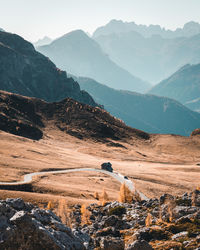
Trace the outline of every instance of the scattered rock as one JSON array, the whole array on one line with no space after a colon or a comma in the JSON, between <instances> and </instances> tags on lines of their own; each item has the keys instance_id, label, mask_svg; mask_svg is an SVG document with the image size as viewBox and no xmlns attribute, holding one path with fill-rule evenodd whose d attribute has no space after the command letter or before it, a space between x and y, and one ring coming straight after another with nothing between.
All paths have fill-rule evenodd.
<instances>
[{"instance_id":1,"label":"scattered rock","mask_svg":"<svg viewBox=\"0 0 200 250\"><path fill-rule=\"evenodd\" d=\"M144 240L137 240L135 241L125 249L128 250L152 250L154 249L150 246L152 245L147 244L149 243Z\"/></svg>"}]
</instances>

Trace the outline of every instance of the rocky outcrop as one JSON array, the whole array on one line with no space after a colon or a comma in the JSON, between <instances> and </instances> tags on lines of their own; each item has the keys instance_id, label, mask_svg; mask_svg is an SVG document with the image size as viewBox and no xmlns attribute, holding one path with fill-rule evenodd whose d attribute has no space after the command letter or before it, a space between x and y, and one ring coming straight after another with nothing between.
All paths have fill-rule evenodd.
<instances>
[{"instance_id":1,"label":"rocky outcrop","mask_svg":"<svg viewBox=\"0 0 200 250\"><path fill-rule=\"evenodd\" d=\"M84 247L80 240L72 233L71 229L61 223L60 219L53 213L49 210L43 210L36 207L29 203L25 203L22 199L8 199L5 201L0 201L0 249L19 249L23 250L48 249L56 250L61 249L78 250L78 249L82 250Z\"/></svg>"},{"instance_id":2,"label":"rocky outcrop","mask_svg":"<svg viewBox=\"0 0 200 250\"><path fill-rule=\"evenodd\" d=\"M77 102L72 99L68 98L60 102L54 103L48 103L39 99L26 97L2 91L0 91L0 130L2 130L14 134L37 140L42 138L44 127L46 127L54 125L55 128L76 137L80 139L92 139L107 142L111 139L118 140L125 140L132 137L144 140L149 139L149 134L139 130L128 127L120 120L113 117L109 113L102 109Z\"/></svg>"},{"instance_id":3,"label":"rocky outcrop","mask_svg":"<svg viewBox=\"0 0 200 250\"><path fill-rule=\"evenodd\" d=\"M46 57L41 54L34 49L33 45L17 35L0 31L0 89L11 92L27 96L40 98L49 102L59 101L67 97L70 97L76 100L93 106L97 106L92 97L86 91L81 91L78 83L71 78L68 78L66 72L59 69Z\"/></svg>"},{"instance_id":4,"label":"rocky outcrop","mask_svg":"<svg viewBox=\"0 0 200 250\"><path fill-rule=\"evenodd\" d=\"M147 250L156 249L160 250L167 249L197 249L200 243L200 190L196 190L191 193L186 193L181 196L176 196L165 194L158 199L150 199L146 201L135 201L131 204L115 202L109 202L103 206L95 204L92 204L86 208L89 211L87 224L81 224L81 211L80 206L76 205L71 214L72 225L75 235L85 234L89 236L85 241L86 249L92 249L96 248L104 250L106 249Z\"/></svg>"},{"instance_id":5,"label":"rocky outcrop","mask_svg":"<svg viewBox=\"0 0 200 250\"><path fill-rule=\"evenodd\" d=\"M86 213L82 214L80 205L75 205L70 214L67 215L72 229L62 224L59 218L51 210L44 210L25 202L19 198L17 199L8 199L5 201L0 201L0 249L28 249L32 250L37 249L72 249L76 250L81 249L91 250L95 249L106 250L148 250L155 249L159 250L168 249L198 249L200 242L200 191L196 190L190 193L186 193L181 196L176 196L165 194L158 199L151 199L144 201L134 201L130 204L126 203L112 202L108 202L104 205L92 204L86 208Z\"/></svg>"}]
</instances>

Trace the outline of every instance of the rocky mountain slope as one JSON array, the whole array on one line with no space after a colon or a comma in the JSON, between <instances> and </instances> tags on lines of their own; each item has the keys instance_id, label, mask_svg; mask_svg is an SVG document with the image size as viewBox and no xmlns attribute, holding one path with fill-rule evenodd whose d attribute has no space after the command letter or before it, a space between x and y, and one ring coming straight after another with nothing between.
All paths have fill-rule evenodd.
<instances>
[{"instance_id":1,"label":"rocky mountain slope","mask_svg":"<svg viewBox=\"0 0 200 250\"><path fill-rule=\"evenodd\" d=\"M199 110L200 108L199 100L200 92L200 64L195 65L191 65L187 64L176 72L171 76L157 85L152 88L148 93L152 94L169 97L179 101L194 110Z\"/></svg>"},{"instance_id":2,"label":"rocky mountain slope","mask_svg":"<svg viewBox=\"0 0 200 250\"><path fill-rule=\"evenodd\" d=\"M197 113L190 110L176 101L168 98L155 96L151 95L144 95L133 92L115 90L99 83L91 79L78 77L80 78L75 78L79 83L82 89L88 91L93 97L96 101L104 105L105 109L115 116L123 120L127 125L153 133L170 133L184 135L188 135L196 128L200 127L200 115Z\"/></svg>"},{"instance_id":3,"label":"rocky mountain slope","mask_svg":"<svg viewBox=\"0 0 200 250\"><path fill-rule=\"evenodd\" d=\"M130 73L155 84L166 78L177 70L184 65L189 63L194 64L200 63L200 33L190 37L181 37L172 39L168 39L164 38L159 35L153 35L149 37L145 37L139 33L135 31L131 31L127 32L117 33L112 33L107 35L103 35L95 37L95 39L105 52L109 55L112 60L120 66L129 71Z\"/></svg>"},{"instance_id":4,"label":"rocky mountain slope","mask_svg":"<svg viewBox=\"0 0 200 250\"><path fill-rule=\"evenodd\" d=\"M34 49L33 45L17 35L0 31L0 89L11 92L17 93L22 95L40 98L50 102L54 101L58 101L68 97L74 98L75 100L95 106L97 105L89 94L84 91L80 91L80 88L77 82L72 79L67 77L66 72L60 70L46 57L41 54Z\"/></svg>"},{"instance_id":5,"label":"rocky mountain slope","mask_svg":"<svg viewBox=\"0 0 200 250\"><path fill-rule=\"evenodd\" d=\"M159 35L164 38L171 39L171 38L184 37L190 37L196 35L200 33L200 24L196 22L192 21L187 23L182 27L184 28L178 28L174 31L163 28L159 25L148 25L150 26L144 25L139 25L134 22L124 22L120 20L111 20L109 23L104 26L97 28L93 35L94 38L101 36L109 35L115 33L115 34L124 33L132 31L135 31L139 33L145 37L150 37L153 35Z\"/></svg>"},{"instance_id":6,"label":"rocky mountain slope","mask_svg":"<svg viewBox=\"0 0 200 250\"><path fill-rule=\"evenodd\" d=\"M37 48L40 52L47 56L62 69L67 71L72 74L79 76L84 76L93 78L100 82L104 83L107 85L116 89L123 89L136 91L143 92L150 88L150 84L141 80L142 79L137 78L132 75L127 71L120 67L111 60L108 55L105 54L97 43L85 33L81 30L77 30L69 33L53 41L50 45L42 46Z\"/></svg>"},{"instance_id":7,"label":"rocky mountain slope","mask_svg":"<svg viewBox=\"0 0 200 250\"><path fill-rule=\"evenodd\" d=\"M125 140L133 136L142 139L149 139L148 133L128 127L121 121L113 117L107 112L97 107L95 108L88 105L77 102L72 99L68 98L56 103L48 103L42 100L34 98L30 98L2 91L0 91L0 130L19 135L33 139L40 139L43 135L43 129L48 126L54 126L64 132L81 139L92 139L102 141L106 141L110 139L117 140Z\"/></svg>"}]
</instances>

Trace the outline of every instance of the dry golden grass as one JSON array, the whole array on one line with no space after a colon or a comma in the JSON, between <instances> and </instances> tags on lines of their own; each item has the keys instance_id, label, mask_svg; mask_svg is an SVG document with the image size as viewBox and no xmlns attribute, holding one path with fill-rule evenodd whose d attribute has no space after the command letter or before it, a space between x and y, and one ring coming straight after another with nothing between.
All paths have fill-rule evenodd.
<instances>
[{"instance_id":1,"label":"dry golden grass","mask_svg":"<svg viewBox=\"0 0 200 250\"><path fill-rule=\"evenodd\" d=\"M11 181L22 180L23 175L28 173L41 171L45 169L57 169L80 168L84 167L91 168L100 168L101 163L109 161L113 164L114 170L124 175L134 182L137 189L144 193L147 197L157 197L164 193L169 193L176 195L194 190L199 185L200 167L196 165L200 160L200 137L195 137L190 138L168 135L153 135L150 142L143 142L136 139L130 139L129 143L122 143L127 149L121 148L110 147L105 144L92 141L79 140L60 131L57 130L53 127L44 132L44 138L39 141L35 141L5 133L0 131L0 181ZM118 196L116 190L120 190L120 184L114 179L103 174L91 172L80 172L60 175L52 175L39 177L33 185L33 192L28 192L0 190L0 199L4 199L8 197L21 197L27 201L43 206L47 206L49 200L55 205L59 199L65 198L68 205L72 205L76 203L85 204L93 203L97 201L94 194L96 192L100 195L103 188L105 189L110 201L117 200ZM162 178L166 176L169 178Z\"/></svg>"}]
</instances>

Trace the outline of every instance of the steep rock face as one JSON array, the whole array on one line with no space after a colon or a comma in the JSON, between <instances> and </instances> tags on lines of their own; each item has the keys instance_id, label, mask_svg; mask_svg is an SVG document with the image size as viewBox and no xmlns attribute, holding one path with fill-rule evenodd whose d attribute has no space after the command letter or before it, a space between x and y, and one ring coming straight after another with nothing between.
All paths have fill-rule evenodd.
<instances>
[{"instance_id":1,"label":"steep rock face","mask_svg":"<svg viewBox=\"0 0 200 250\"><path fill-rule=\"evenodd\" d=\"M121 121L113 117L107 112L99 108L80 103L69 98L65 99L62 102L48 103L39 99L26 97L2 91L0 91L0 129L7 132L33 139L40 139L43 134L43 126L47 127L49 122L56 128L73 136L75 136L81 139L92 139L106 141L109 139L121 140L133 137L141 139L149 139L149 134L139 130L128 127Z\"/></svg>"},{"instance_id":2,"label":"steep rock face","mask_svg":"<svg viewBox=\"0 0 200 250\"><path fill-rule=\"evenodd\" d=\"M0 232L1 236L0 247L2 249L19 249L24 250L31 249L29 250L41 249L64 250L64 249L75 250L83 250L84 247L80 240L74 236L70 228L61 223L61 220L53 213L49 210L43 210L36 207L29 203L24 203L23 199L17 198L19 199L7 199L6 201L0 200Z\"/></svg>"},{"instance_id":3,"label":"steep rock face","mask_svg":"<svg viewBox=\"0 0 200 250\"><path fill-rule=\"evenodd\" d=\"M79 101L93 106L97 105L89 94L84 91L80 91L79 84L72 79L67 77L66 72L62 71L55 66L48 58L37 52L35 50L32 44L26 41L18 35L8 33L0 31L0 89L3 90L16 93L27 96L35 97L43 99L49 102L62 100L67 97L73 98Z\"/></svg>"}]
</instances>

